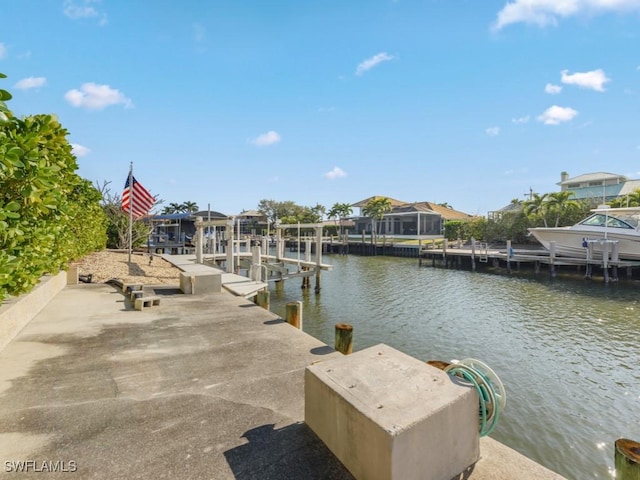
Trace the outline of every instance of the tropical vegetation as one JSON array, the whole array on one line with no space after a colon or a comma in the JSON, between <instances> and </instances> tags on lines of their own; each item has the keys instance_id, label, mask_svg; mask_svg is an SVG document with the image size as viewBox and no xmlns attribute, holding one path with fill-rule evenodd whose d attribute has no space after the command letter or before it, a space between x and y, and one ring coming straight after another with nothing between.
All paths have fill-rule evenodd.
<instances>
[{"instance_id":1,"label":"tropical vegetation","mask_svg":"<svg viewBox=\"0 0 640 480\"><path fill-rule=\"evenodd\" d=\"M170 203L165 207L163 209L161 213L164 214L193 213L198 212L199 210L198 204L192 201L187 201L182 203Z\"/></svg>"},{"instance_id":2,"label":"tropical vegetation","mask_svg":"<svg viewBox=\"0 0 640 480\"><path fill-rule=\"evenodd\" d=\"M5 103L12 98L8 91L0 89L0 301L7 295L17 295L30 290L43 274L53 274L65 268L69 262L79 258L89 252L105 248L106 239L106 217L100 205L100 192L89 182L76 174L78 166L70 144L66 138L68 132L62 127L55 116L39 114L17 119ZM6 78L5 74L0 74L0 78Z\"/></svg>"}]
</instances>

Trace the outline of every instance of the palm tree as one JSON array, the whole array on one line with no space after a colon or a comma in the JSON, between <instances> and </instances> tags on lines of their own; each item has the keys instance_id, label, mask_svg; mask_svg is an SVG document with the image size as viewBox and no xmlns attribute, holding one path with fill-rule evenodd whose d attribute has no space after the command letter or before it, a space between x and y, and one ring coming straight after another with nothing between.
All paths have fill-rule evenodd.
<instances>
[{"instance_id":1,"label":"palm tree","mask_svg":"<svg viewBox=\"0 0 640 480\"><path fill-rule=\"evenodd\" d=\"M198 211L199 210L198 205L194 202L190 201L186 201L180 205L180 208L181 212L186 213L194 213Z\"/></svg>"},{"instance_id":2,"label":"palm tree","mask_svg":"<svg viewBox=\"0 0 640 480\"><path fill-rule=\"evenodd\" d=\"M348 217L352 214L352 208L350 204L346 203L335 203L329 211L328 214L328 218L332 218L336 219L336 223L339 219L340 223L340 235L343 236L343 229L342 220Z\"/></svg>"},{"instance_id":3,"label":"palm tree","mask_svg":"<svg viewBox=\"0 0 640 480\"><path fill-rule=\"evenodd\" d=\"M579 208L579 203L571 198L575 193L571 191L562 191L548 194L546 203L547 211L556 215L555 223L555 227L558 227L560 219L563 214L570 213L578 208Z\"/></svg>"},{"instance_id":4,"label":"palm tree","mask_svg":"<svg viewBox=\"0 0 640 480\"><path fill-rule=\"evenodd\" d=\"M607 204L614 208L625 207L631 207L640 206L640 189L637 189L632 192L628 194L623 197L618 197Z\"/></svg>"},{"instance_id":5,"label":"palm tree","mask_svg":"<svg viewBox=\"0 0 640 480\"><path fill-rule=\"evenodd\" d=\"M376 227L379 221L383 219L385 214L392 210L391 200L386 197L375 197L366 204L362 211L365 215L371 218L372 222L372 237L378 233Z\"/></svg>"},{"instance_id":6,"label":"palm tree","mask_svg":"<svg viewBox=\"0 0 640 480\"><path fill-rule=\"evenodd\" d=\"M170 203L168 206L164 207L163 211L162 209L162 214L171 214L180 213L181 211L181 205L177 203Z\"/></svg>"},{"instance_id":7,"label":"palm tree","mask_svg":"<svg viewBox=\"0 0 640 480\"><path fill-rule=\"evenodd\" d=\"M546 217L547 211L547 198L548 194L541 194L533 193L531 199L524 202L524 211L525 215L530 216L539 216L543 220L545 228L547 225Z\"/></svg>"}]
</instances>

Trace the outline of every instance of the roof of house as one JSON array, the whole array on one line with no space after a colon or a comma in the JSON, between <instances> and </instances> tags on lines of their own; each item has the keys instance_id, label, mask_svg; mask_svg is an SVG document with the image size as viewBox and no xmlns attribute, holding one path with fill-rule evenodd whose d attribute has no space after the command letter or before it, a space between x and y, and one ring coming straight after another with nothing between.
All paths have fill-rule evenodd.
<instances>
[{"instance_id":1,"label":"roof of house","mask_svg":"<svg viewBox=\"0 0 640 480\"><path fill-rule=\"evenodd\" d=\"M630 194L639 189L640 189L640 180L628 180L623 184L621 189L619 193L619 195L626 195Z\"/></svg>"},{"instance_id":2,"label":"roof of house","mask_svg":"<svg viewBox=\"0 0 640 480\"><path fill-rule=\"evenodd\" d=\"M228 218L228 216L222 213L216 211L210 210L202 210L204 211L200 211L190 214L189 215L201 217L207 219L209 216L213 219L221 219Z\"/></svg>"},{"instance_id":3,"label":"roof of house","mask_svg":"<svg viewBox=\"0 0 640 480\"><path fill-rule=\"evenodd\" d=\"M238 214L237 217L265 217L266 215L256 210L247 210Z\"/></svg>"},{"instance_id":4,"label":"roof of house","mask_svg":"<svg viewBox=\"0 0 640 480\"><path fill-rule=\"evenodd\" d=\"M444 220L463 220L473 218L473 215L469 214L444 206L429 202L423 202L428 208L435 212L440 214Z\"/></svg>"},{"instance_id":5,"label":"roof of house","mask_svg":"<svg viewBox=\"0 0 640 480\"><path fill-rule=\"evenodd\" d=\"M563 181L557 183L557 185L562 185L578 183L582 183L607 180L617 179L623 182L628 180L624 175L615 174L604 172L597 172L593 173L585 174L570 178Z\"/></svg>"},{"instance_id":6,"label":"roof of house","mask_svg":"<svg viewBox=\"0 0 640 480\"><path fill-rule=\"evenodd\" d=\"M351 205L354 207L365 207L369 201L380 198L388 198L391 202L392 210L391 214L396 213L422 212L427 213L434 213L439 214L444 220L461 220L473 218L474 216L457 210L430 202L405 202L388 197L380 196L373 196L353 204Z\"/></svg>"},{"instance_id":7,"label":"roof of house","mask_svg":"<svg viewBox=\"0 0 640 480\"><path fill-rule=\"evenodd\" d=\"M377 195L375 196L370 197L350 205L353 207L357 207L362 208L366 206L368 202L378 199L382 199L386 198L390 200L392 208L393 207L403 205L407 203L407 202L402 201L391 198L392 197L380 196Z\"/></svg>"}]
</instances>

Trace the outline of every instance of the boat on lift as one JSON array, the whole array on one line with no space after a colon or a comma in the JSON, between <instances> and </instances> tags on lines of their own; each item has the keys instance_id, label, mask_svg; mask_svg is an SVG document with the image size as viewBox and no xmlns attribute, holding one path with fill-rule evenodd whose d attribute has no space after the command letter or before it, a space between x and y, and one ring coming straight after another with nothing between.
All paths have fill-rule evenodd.
<instances>
[{"instance_id":1,"label":"boat on lift","mask_svg":"<svg viewBox=\"0 0 640 480\"><path fill-rule=\"evenodd\" d=\"M552 242L555 242L555 255L585 258L589 245L593 245L592 250L593 258L602 258L605 250L610 254L617 246L618 258L622 260L640 260L640 207L608 208L601 206L591 211L591 215L574 225L567 227L546 227L528 228L529 232L542 244L545 249L550 250Z\"/></svg>"}]
</instances>

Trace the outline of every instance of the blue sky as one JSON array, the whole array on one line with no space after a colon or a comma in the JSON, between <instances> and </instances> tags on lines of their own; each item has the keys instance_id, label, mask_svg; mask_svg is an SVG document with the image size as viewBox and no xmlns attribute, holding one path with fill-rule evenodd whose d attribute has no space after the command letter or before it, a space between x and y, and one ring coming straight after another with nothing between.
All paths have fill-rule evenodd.
<instances>
[{"instance_id":1,"label":"blue sky","mask_svg":"<svg viewBox=\"0 0 640 480\"><path fill-rule=\"evenodd\" d=\"M92 181L110 181L114 192L122 189L132 161L137 180L166 203L190 201L230 215L256 208L260 199L292 200L301 205L353 203L375 194L407 201L445 202L466 213L486 214L533 190L539 194L558 190L561 170L573 175L604 171L640 179L640 0L365 0L285 1L243 0L134 2L122 0L1 0L0 5L0 71L8 76L0 85L15 95L8 105L18 116L54 112L68 132L80 165L79 174Z\"/></svg>"}]
</instances>

